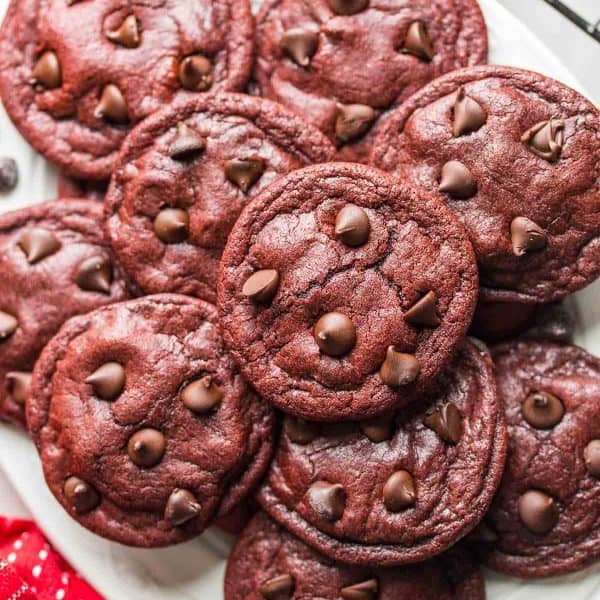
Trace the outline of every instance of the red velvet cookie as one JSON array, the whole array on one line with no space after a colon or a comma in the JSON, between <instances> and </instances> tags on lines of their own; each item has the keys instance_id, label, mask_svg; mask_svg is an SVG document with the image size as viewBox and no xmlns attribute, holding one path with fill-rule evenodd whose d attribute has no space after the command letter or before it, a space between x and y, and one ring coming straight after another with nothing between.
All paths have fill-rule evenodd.
<instances>
[{"instance_id":1,"label":"red velvet cookie","mask_svg":"<svg viewBox=\"0 0 600 600\"><path fill-rule=\"evenodd\" d=\"M254 22L248 0L180 0L123 2L116 0L12 0L0 32L0 95L9 115L19 130L36 149L70 175L84 179L108 180L121 142L133 125L176 98L195 96L200 92L242 90L251 74Z\"/></svg>"},{"instance_id":2,"label":"red velvet cookie","mask_svg":"<svg viewBox=\"0 0 600 600\"><path fill-rule=\"evenodd\" d=\"M476 526L488 509L501 478L506 452L506 428L502 407L498 398L489 355L468 341L438 382L438 386L426 405L414 405L404 408L395 415L361 423L317 424L286 417L274 461L258 496L260 504L273 518L309 545L331 558L350 563L377 566L405 564L425 560L447 549Z\"/></svg>"},{"instance_id":3,"label":"red velvet cookie","mask_svg":"<svg viewBox=\"0 0 600 600\"><path fill-rule=\"evenodd\" d=\"M103 305L127 299L128 290L101 231L102 205L85 200L62 199L0 215L0 345L0 418L22 424L25 420L24 405L32 369L39 354L44 346L66 320L75 315L82 314Z\"/></svg>"},{"instance_id":4,"label":"red velvet cookie","mask_svg":"<svg viewBox=\"0 0 600 600\"><path fill-rule=\"evenodd\" d=\"M258 513L243 531L229 559L225 579L225 600L290 600L294 599L349 600L485 600L485 587L481 570L465 549L457 548L421 564L394 568L357 568L334 562L319 554L280 527L263 513Z\"/></svg>"},{"instance_id":5,"label":"red velvet cookie","mask_svg":"<svg viewBox=\"0 0 600 600\"><path fill-rule=\"evenodd\" d=\"M106 200L107 215L106 230L118 258L134 284L144 293L175 292L189 294L214 302L219 260L229 232L246 203L278 177L305 165L329 160L335 151L325 136L279 105L265 100L237 94L226 94L213 97L206 95L173 105L149 118L130 135L124 144Z\"/></svg>"},{"instance_id":6,"label":"red velvet cookie","mask_svg":"<svg viewBox=\"0 0 600 600\"><path fill-rule=\"evenodd\" d=\"M470 244L456 219L443 203L392 180L382 172L356 164L334 163L301 169L276 182L247 206L231 233L222 259L219 283L219 306L225 341L242 371L263 397L288 413L312 420L336 421L372 417L414 400L427 391L457 349L469 325L477 296L477 272Z\"/></svg>"},{"instance_id":7,"label":"red velvet cookie","mask_svg":"<svg viewBox=\"0 0 600 600\"><path fill-rule=\"evenodd\" d=\"M493 354L500 396L505 406L509 435L508 461L500 487L478 536L481 553L487 565L494 569L519 577L537 577L557 575L581 569L600 558L600 360L577 347L549 342L517 342L494 347Z\"/></svg>"},{"instance_id":8,"label":"red velvet cookie","mask_svg":"<svg viewBox=\"0 0 600 600\"><path fill-rule=\"evenodd\" d=\"M398 177L409 180L446 201L466 227L478 258L483 299L537 303L556 301L593 281L600 273L600 113L596 107L571 88L539 74L510 67L490 66L460 70L438 79L414 95L393 113L375 144L371 162Z\"/></svg>"},{"instance_id":9,"label":"red velvet cookie","mask_svg":"<svg viewBox=\"0 0 600 600\"><path fill-rule=\"evenodd\" d=\"M117 304L69 320L44 350L35 367L27 406L28 426L40 454L47 483L63 507L84 526L102 536L129 545L151 547L177 543L198 535L217 517L230 513L256 484L266 468L271 455L274 418L271 409L248 388L225 351L218 329L216 308L202 301L179 295L155 295Z\"/></svg>"}]
</instances>

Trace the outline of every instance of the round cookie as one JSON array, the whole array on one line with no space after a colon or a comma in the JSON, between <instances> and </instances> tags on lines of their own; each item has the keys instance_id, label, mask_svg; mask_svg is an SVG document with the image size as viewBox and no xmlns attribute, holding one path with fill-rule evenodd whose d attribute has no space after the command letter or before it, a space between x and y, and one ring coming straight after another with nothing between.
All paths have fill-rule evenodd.
<instances>
[{"instance_id":1,"label":"round cookie","mask_svg":"<svg viewBox=\"0 0 600 600\"><path fill-rule=\"evenodd\" d=\"M469 325L477 297L477 271L470 244L452 213L434 198L396 182L378 170L355 164L334 163L301 169L276 182L247 206L230 234L221 265L219 281L219 306L225 341L244 374L262 396L286 412L311 420L336 421L372 417L414 400L425 393L456 351Z\"/></svg>"},{"instance_id":2,"label":"round cookie","mask_svg":"<svg viewBox=\"0 0 600 600\"><path fill-rule=\"evenodd\" d=\"M377 139L371 159L372 164L403 179L407 179L444 199L465 225L479 260L482 299L536 303L555 301L593 281L600 273L600 114L597 108L575 91L558 82L538 74L510 67L490 66L460 70L438 79L414 95L396 110Z\"/></svg>"},{"instance_id":3,"label":"round cookie","mask_svg":"<svg viewBox=\"0 0 600 600\"><path fill-rule=\"evenodd\" d=\"M128 298L128 291L99 225L102 219L102 205L85 200L60 199L35 206L0 215L0 356L0 418L24 425L25 421L24 405L32 369L39 354L44 346L66 320L75 315L86 313L100 306Z\"/></svg>"},{"instance_id":4,"label":"round cookie","mask_svg":"<svg viewBox=\"0 0 600 600\"><path fill-rule=\"evenodd\" d=\"M485 588L483 576L477 564L466 550L457 547L424 563L396 568L359 568L336 563L317 553L280 527L263 513L258 513L242 533L229 559L225 579L225 600L291 600L295 598L328 600L398 600L402 598L424 600L485 600Z\"/></svg>"},{"instance_id":5,"label":"round cookie","mask_svg":"<svg viewBox=\"0 0 600 600\"><path fill-rule=\"evenodd\" d=\"M172 106L150 117L128 137L121 152L106 200L107 216L106 231L122 265L139 290L145 293L174 292L183 293L214 301L219 260L229 232L246 203L278 177L305 165L330 160L334 149L322 134L285 109L269 101L238 94L224 94L213 97L205 95Z\"/></svg>"},{"instance_id":6,"label":"round cookie","mask_svg":"<svg viewBox=\"0 0 600 600\"><path fill-rule=\"evenodd\" d=\"M447 549L476 526L488 509L501 478L506 452L506 426L501 405L498 398L489 354L467 341L455 360L439 380L437 388L425 406L412 405L391 416L358 423L317 424L286 417L278 448L265 482L258 492L258 499L263 509L303 541L331 558L349 563L377 566L405 564L425 560Z\"/></svg>"},{"instance_id":7,"label":"round cookie","mask_svg":"<svg viewBox=\"0 0 600 600\"><path fill-rule=\"evenodd\" d=\"M389 107L400 102L433 79L449 71L486 62L488 46L486 25L476 0L268 0L262 4L257 19L257 57L254 74L260 95L282 103L324 131L340 149L340 155L344 160L366 162L373 141L378 117Z\"/></svg>"},{"instance_id":8,"label":"round cookie","mask_svg":"<svg viewBox=\"0 0 600 600\"><path fill-rule=\"evenodd\" d=\"M271 456L274 418L271 409L248 388L224 349L218 329L216 308L202 301L179 295L156 295L113 305L68 321L46 347L36 365L27 404L28 427L39 451L48 486L65 509L82 525L100 535L128 545L150 547L174 544L198 535L219 516L228 514L259 481Z\"/></svg>"},{"instance_id":9,"label":"round cookie","mask_svg":"<svg viewBox=\"0 0 600 600\"><path fill-rule=\"evenodd\" d=\"M108 180L120 145L132 126L176 98L193 97L200 93L243 89L249 77L252 64L254 23L248 0L170 0L158 2L103 0L84 2L76 0L12 0L0 32L0 95L9 115L22 134L37 150L71 176L83 179Z\"/></svg>"},{"instance_id":10,"label":"round cookie","mask_svg":"<svg viewBox=\"0 0 600 600\"><path fill-rule=\"evenodd\" d=\"M498 346L492 349L499 391L505 407L509 434L508 456L505 474L485 521L485 536L478 536L481 554L489 567L511 575L528 578L557 575L581 569L600 557L600 360L577 347L549 342L521 341Z\"/></svg>"}]
</instances>

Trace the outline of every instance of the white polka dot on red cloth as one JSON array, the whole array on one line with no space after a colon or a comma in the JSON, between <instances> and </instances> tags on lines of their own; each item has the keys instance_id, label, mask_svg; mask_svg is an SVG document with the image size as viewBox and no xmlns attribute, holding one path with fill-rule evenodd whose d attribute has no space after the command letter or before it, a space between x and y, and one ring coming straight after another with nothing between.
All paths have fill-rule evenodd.
<instances>
[{"instance_id":1,"label":"white polka dot on red cloth","mask_svg":"<svg viewBox=\"0 0 600 600\"><path fill-rule=\"evenodd\" d=\"M10 553L7 557L7 561L10 563L14 563L16 559L16 555L13 551L13 553Z\"/></svg>"},{"instance_id":2,"label":"white polka dot on red cloth","mask_svg":"<svg viewBox=\"0 0 600 600\"><path fill-rule=\"evenodd\" d=\"M63 589L59 589L56 593L55 597L56 599L57 600L63 600L65 597L65 590Z\"/></svg>"},{"instance_id":3,"label":"white polka dot on red cloth","mask_svg":"<svg viewBox=\"0 0 600 600\"><path fill-rule=\"evenodd\" d=\"M22 548L23 544L22 540L19 539L15 541L13 545L14 549L19 550Z\"/></svg>"},{"instance_id":4,"label":"white polka dot on red cloth","mask_svg":"<svg viewBox=\"0 0 600 600\"><path fill-rule=\"evenodd\" d=\"M33 577L38 578L40 576L42 569L41 565L37 565L33 567L32 572Z\"/></svg>"},{"instance_id":5,"label":"white polka dot on red cloth","mask_svg":"<svg viewBox=\"0 0 600 600\"><path fill-rule=\"evenodd\" d=\"M47 559L48 555L48 550L44 549L41 549L38 555L40 559L41 560L43 561Z\"/></svg>"}]
</instances>

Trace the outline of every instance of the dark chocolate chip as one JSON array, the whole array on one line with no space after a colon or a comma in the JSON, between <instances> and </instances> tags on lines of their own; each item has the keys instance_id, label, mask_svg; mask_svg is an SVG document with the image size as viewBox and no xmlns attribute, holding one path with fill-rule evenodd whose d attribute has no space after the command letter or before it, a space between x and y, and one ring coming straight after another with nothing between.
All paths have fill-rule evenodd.
<instances>
[{"instance_id":1,"label":"dark chocolate chip","mask_svg":"<svg viewBox=\"0 0 600 600\"><path fill-rule=\"evenodd\" d=\"M594 477L600 479L600 439L595 439L590 441L584 450L584 459L587 471Z\"/></svg>"},{"instance_id":2,"label":"dark chocolate chip","mask_svg":"<svg viewBox=\"0 0 600 600\"><path fill-rule=\"evenodd\" d=\"M388 511L393 512L399 512L415 504L416 494L414 479L411 474L405 470L399 470L391 475L384 486L383 491L383 501Z\"/></svg>"},{"instance_id":3,"label":"dark chocolate chip","mask_svg":"<svg viewBox=\"0 0 600 600\"><path fill-rule=\"evenodd\" d=\"M6 193L12 191L16 186L18 182L18 167L16 162L14 159L6 157L0 157L0 193Z\"/></svg>"},{"instance_id":4,"label":"dark chocolate chip","mask_svg":"<svg viewBox=\"0 0 600 600\"><path fill-rule=\"evenodd\" d=\"M140 467L144 467L148 468L156 466L163 458L166 448L166 437L159 431L152 428L145 428L136 432L130 437L127 448L129 457L133 463Z\"/></svg>"},{"instance_id":5,"label":"dark chocolate chip","mask_svg":"<svg viewBox=\"0 0 600 600\"><path fill-rule=\"evenodd\" d=\"M555 162L560 156L564 142L564 129L565 125L563 121L552 119L538 123L526 131L521 138L522 142L528 145L531 150L537 155L551 162Z\"/></svg>"},{"instance_id":6,"label":"dark chocolate chip","mask_svg":"<svg viewBox=\"0 0 600 600\"><path fill-rule=\"evenodd\" d=\"M32 71L32 75L34 83L38 83L48 89L54 89L60 87L62 83L61 67L58 57L54 51L48 50L43 53L37 61Z\"/></svg>"},{"instance_id":7,"label":"dark chocolate chip","mask_svg":"<svg viewBox=\"0 0 600 600\"><path fill-rule=\"evenodd\" d=\"M18 242L25 255L28 262L33 264L55 253L61 248L61 244L55 234L47 230L38 228L25 230L21 235Z\"/></svg>"},{"instance_id":8,"label":"dark chocolate chip","mask_svg":"<svg viewBox=\"0 0 600 600\"><path fill-rule=\"evenodd\" d=\"M386 353L386 357L380 368L379 373L381 378L384 383L391 387L399 387L407 384L413 381L418 377L420 370L420 366L414 355L397 352L393 346L389 346Z\"/></svg>"},{"instance_id":9,"label":"dark chocolate chip","mask_svg":"<svg viewBox=\"0 0 600 600\"><path fill-rule=\"evenodd\" d=\"M100 99L95 109L94 114L96 118L100 119L102 118L118 124L124 124L129 122L129 117L127 104L123 95L119 88L113 84L107 84L103 89Z\"/></svg>"},{"instance_id":10,"label":"dark chocolate chip","mask_svg":"<svg viewBox=\"0 0 600 600\"><path fill-rule=\"evenodd\" d=\"M228 160L225 164L225 174L228 180L236 185L245 193L260 179L265 170L265 162L259 155L245 159L239 158Z\"/></svg>"},{"instance_id":11,"label":"dark chocolate chip","mask_svg":"<svg viewBox=\"0 0 600 600\"><path fill-rule=\"evenodd\" d=\"M547 237L543 229L533 221L525 217L517 217L512 220L510 228L513 252L516 256L522 256L528 253L543 250L547 245Z\"/></svg>"},{"instance_id":12,"label":"dark chocolate chip","mask_svg":"<svg viewBox=\"0 0 600 600\"><path fill-rule=\"evenodd\" d=\"M14 401L20 405L24 405L31 381L32 376L32 372L16 371L6 373L6 378L9 385L9 392Z\"/></svg>"},{"instance_id":13,"label":"dark chocolate chip","mask_svg":"<svg viewBox=\"0 0 600 600\"><path fill-rule=\"evenodd\" d=\"M89 512L98 506L100 502L100 497L97 491L89 484L83 480L74 476L70 476L65 482L63 488L63 492L70 509L79 515L84 514Z\"/></svg>"},{"instance_id":14,"label":"dark chocolate chip","mask_svg":"<svg viewBox=\"0 0 600 600\"><path fill-rule=\"evenodd\" d=\"M0 342L10 337L16 330L18 326L18 320L13 316L5 312L0 310Z\"/></svg>"},{"instance_id":15,"label":"dark chocolate chip","mask_svg":"<svg viewBox=\"0 0 600 600\"><path fill-rule=\"evenodd\" d=\"M424 60L431 61L435 54L433 43L427 32L425 25L419 21L415 21L410 26L407 32L403 47L404 52L414 55Z\"/></svg>"},{"instance_id":16,"label":"dark chocolate chip","mask_svg":"<svg viewBox=\"0 0 600 600\"><path fill-rule=\"evenodd\" d=\"M404 314L404 319L409 323L416 326L423 326L431 328L436 327L440 324L440 320L437 315L436 308L437 297L434 291L429 291L414 304Z\"/></svg>"},{"instance_id":17,"label":"dark chocolate chip","mask_svg":"<svg viewBox=\"0 0 600 600\"><path fill-rule=\"evenodd\" d=\"M324 481L317 481L311 485L306 494L306 498L307 502L319 517L331 522L339 520L342 516L345 510L346 496L345 490L341 484L335 484Z\"/></svg>"},{"instance_id":18,"label":"dark chocolate chip","mask_svg":"<svg viewBox=\"0 0 600 600\"><path fill-rule=\"evenodd\" d=\"M453 136L458 137L476 131L482 127L487 122L487 114L481 105L472 98L465 94L464 88L459 88L453 110Z\"/></svg>"},{"instance_id":19,"label":"dark chocolate chip","mask_svg":"<svg viewBox=\"0 0 600 600\"><path fill-rule=\"evenodd\" d=\"M181 62L178 71L179 79L183 87L188 90L202 92L207 90L212 86L214 77L213 74L213 68L210 60L206 57L200 54L196 54L184 58Z\"/></svg>"},{"instance_id":20,"label":"dark chocolate chip","mask_svg":"<svg viewBox=\"0 0 600 600\"><path fill-rule=\"evenodd\" d=\"M461 422L462 418L459 410L454 403L445 403L439 407L432 413L426 416L423 423L438 434L442 440L448 443L457 444L460 439L462 427Z\"/></svg>"},{"instance_id":21,"label":"dark chocolate chip","mask_svg":"<svg viewBox=\"0 0 600 600\"><path fill-rule=\"evenodd\" d=\"M280 40L280 47L284 53L296 63L301 66L305 67L309 65L312 58L316 52L318 44L318 32L313 29L303 28L293 28L285 31Z\"/></svg>"},{"instance_id":22,"label":"dark chocolate chip","mask_svg":"<svg viewBox=\"0 0 600 600\"><path fill-rule=\"evenodd\" d=\"M339 593L344 600L376 600L378 595L379 587L378 580L374 578L353 585L342 588Z\"/></svg>"},{"instance_id":23,"label":"dark chocolate chip","mask_svg":"<svg viewBox=\"0 0 600 600\"><path fill-rule=\"evenodd\" d=\"M314 338L321 351L325 354L336 357L342 356L350 352L356 344L356 329L351 319L342 313L338 312L330 312L322 316L317 322L314 329Z\"/></svg>"},{"instance_id":24,"label":"dark chocolate chip","mask_svg":"<svg viewBox=\"0 0 600 600\"><path fill-rule=\"evenodd\" d=\"M184 160L189 159L203 152L206 147L206 139L195 130L184 123L179 123L177 127L177 132L176 137L169 149L169 156L175 160Z\"/></svg>"},{"instance_id":25,"label":"dark chocolate chip","mask_svg":"<svg viewBox=\"0 0 600 600\"><path fill-rule=\"evenodd\" d=\"M359 425L363 433L374 443L379 443L392 439L395 428L394 417L378 417L369 420L360 422Z\"/></svg>"},{"instance_id":26,"label":"dark chocolate chip","mask_svg":"<svg viewBox=\"0 0 600 600\"><path fill-rule=\"evenodd\" d=\"M292 600L295 587L295 579L289 574L283 574L270 579L263 583L260 589L260 593L265 600Z\"/></svg>"},{"instance_id":27,"label":"dark chocolate chip","mask_svg":"<svg viewBox=\"0 0 600 600\"><path fill-rule=\"evenodd\" d=\"M361 104L347 104L349 105L337 104L337 116L335 126L335 132L338 139L343 142L348 142L364 135L370 128L376 117L376 113L374 109L369 106Z\"/></svg>"},{"instance_id":28,"label":"dark chocolate chip","mask_svg":"<svg viewBox=\"0 0 600 600\"><path fill-rule=\"evenodd\" d=\"M256 272L249 277L244 284L242 290L242 294L253 301L265 304L270 303L277 291L279 284L279 275L277 271L273 269L263 269Z\"/></svg>"},{"instance_id":29,"label":"dark chocolate chip","mask_svg":"<svg viewBox=\"0 0 600 600\"><path fill-rule=\"evenodd\" d=\"M533 533L540 534L545 534L552 530L557 523L559 518L559 510L554 499L547 494L538 490L529 490L519 497L518 506L519 516L524 525Z\"/></svg>"},{"instance_id":30,"label":"dark chocolate chip","mask_svg":"<svg viewBox=\"0 0 600 600\"><path fill-rule=\"evenodd\" d=\"M138 22L135 15L131 14L125 18L121 24L117 29L107 31L106 36L110 41L128 48L135 48L140 45L141 39Z\"/></svg>"},{"instance_id":31,"label":"dark chocolate chip","mask_svg":"<svg viewBox=\"0 0 600 600\"><path fill-rule=\"evenodd\" d=\"M328 4L333 12L338 15L342 15L346 16L355 14L364 10L369 6L369 0L328 0Z\"/></svg>"},{"instance_id":32,"label":"dark chocolate chip","mask_svg":"<svg viewBox=\"0 0 600 600\"><path fill-rule=\"evenodd\" d=\"M94 291L109 294L112 281L112 266L110 260L104 256L96 256L83 261L80 265L76 274L75 281L82 290L89 291Z\"/></svg>"},{"instance_id":33,"label":"dark chocolate chip","mask_svg":"<svg viewBox=\"0 0 600 600\"><path fill-rule=\"evenodd\" d=\"M477 191L477 185L469 169L463 163L453 160L448 162L443 166L439 189L442 192L448 193L453 197L461 199L467 199L472 197Z\"/></svg>"},{"instance_id":34,"label":"dark chocolate chip","mask_svg":"<svg viewBox=\"0 0 600 600\"><path fill-rule=\"evenodd\" d=\"M200 513L201 507L194 495L190 491L183 489L175 489L171 494L167 502L164 515L166 520L170 521L176 526L180 526L194 518Z\"/></svg>"},{"instance_id":35,"label":"dark chocolate chip","mask_svg":"<svg viewBox=\"0 0 600 600\"><path fill-rule=\"evenodd\" d=\"M536 391L528 396L522 403L522 413L525 420L533 427L539 429L549 429L553 427L561 421L565 412L565 408L561 400L552 394L542 391Z\"/></svg>"},{"instance_id":36,"label":"dark chocolate chip","mask_svg":"<svg viewBox=\"0 0 600 600\"><path fill-rule=\"evenodd\" d=\"M153 225L154 232L161 241L167 244L181 243L187 239L189 235L189 215L187 211L183 209L173 208L165 208L160 211L154 220Z\"/></svg>"},{"instance_id":37,"label":"dark chocolate chip","mask_svg":"<svg viewBox=\"0 0 600 600\"><path fill-rule=\"evenodd\" d=\"M116 399L123 391L125 382L125 370L118 362L107 362L100 367L86 378L85 382L92 386L95 394L103 400L111 401Z\"/></svg>"},{"instance_id":38,"label":"dark chocolate chip","mask_svg":"<svg viewBox=\"0 0 600 600\"><path fill-rule=\"evenodd\" d=\"M319 425L315 423L306 421L302 419L286 416L284 423L284 431L288 438L294 443L301 445L305 445L313 441L319 434Z\"/></svg>"},{"instance_id":39,"label":"dark chocolate chip","mask_svg":"<svg viewBox=\"0 0 600 600\"><path fill-rule=\"evenodd\" d=\"M365 244L368 240L371 228L369 218L366 212L361 208L352 204L348 204L341 209L337 215L335 225L335 235L345 244L352 247L357 247Z\"/></svg>"},{"instance_id":40,"label":"dark chocolate chip","mask_svg":"<svg viewBox=\"0 0 600 600\"><path fill-rule=\"evenodd\" d=\"M212 376L207 375L188 384L182 389L181 396L183 403L188 409L197 414L204 414L213 410L223 399L223 391L220 386L216 384Z\"/></svg>"}]
</instances>

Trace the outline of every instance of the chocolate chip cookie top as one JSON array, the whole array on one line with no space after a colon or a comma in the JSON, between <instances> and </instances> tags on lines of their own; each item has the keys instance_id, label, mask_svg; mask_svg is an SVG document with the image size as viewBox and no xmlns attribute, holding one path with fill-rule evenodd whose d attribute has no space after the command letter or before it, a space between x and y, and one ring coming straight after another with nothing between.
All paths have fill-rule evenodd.
<instances>
[{"instance_id":1,"label":"chocolate chip cookie top","mask_svg":"<svg viewBox=\"0 0 600 600\"><path fill-rule=\"evenodd\" d=\"M376 166L415 183L444 199L456 213L468 230L479 264L483 299L530 302L554 301L588 284L600 275L600 113L592 104L576 92L560 83L538 74L509 67L491 66L465 69L442 77L415 94L391 116L375 144L371 162Z\"/></svg>"},{"instance_id":2,"label":"chocolate chip cookie top","mask_svg":"<svg viewBox=\"0 0 600 600\"><path fill-rule=\"evenodd\" d=\"M126 299L129 294L101 230L102 208L100 204L84 200L62 199L0 215L0 357L0 418L24 424L24 404L34 363L45 344L71 316L88 312L100 306Z\"/></svg>"},{"instance_id":3,"label":"chocolate chip cookie top","mask_svg":"<svg viewBox=\"0 0 600 600\"><path fill-rule=\"evenodd\" d=\"M219 306L226 343L246 376L266 399L285 411L307 419L332 421L371 417L415 399L427 389L458 347L472 316L477 292L477 273L470 245L453 214L439 201L394 181L382 172L360 165L338 163L308 167L281 178L247 206L231 233L222 259L219 286Z\"/></svg>"},{"instance_id":4,"label":"chocolate chip cookie top","mask_svg":"<svg viewBox=\"0 0 600 600\"><path fill-rule=\"evenodd\" d=\"M112 0L84 1L12 0L0 34L0 94L10 117L29 142L41 153L74 177L100 179L109 178L119 146L132 125L176 98L196 95L201 92L243 89L251 70L253 46L253 20L247 0L202 0L132 1Z\"/></svg>"},{"instance_id":5,"label":"chocolate chip cookie top","mask_svg":"<svg viewBox=\"0 0 600 600\"><path fill-rule=\"evenodd\" d=\"M334 149L322 134L285 109L269 101L237 94L224 94L213 97L204 95L170 107L146 120L125 142L106 201L108 216L106 230L120 261L134 283L145 293L170 292L185 293L214 301L219 260L229 232L245 204L278 177L302 166L331 159Z\"/></svg>"},{"instance_id":6,"label":"chocolate chip cookie top","mask_svg":"<svg viewBox=\"0 0 600 600\"><path fill-rule=\"evenodd\" d=\"M275 458L258 497L263 508L276 520L311 546L328 556L349 563L373 565L398 565L424 560L446 549L476 526L487 510L501 478L506 451L506 426L497 394L489 355L468 341L440 380L427 405L406 406L393 417L384 417L359 423L317 424L286 417Z\"/></svg>"},{"instance_id":7,"label":"chocolate chip cookie top","mask_svg":"<svg viewBox=\"0 0 600 600\"><path fill-rule=\"evenodd\" d=\"M485 521L488 534L480 550L487 551L486 564L495 569L520 577L537 577L555 575L580 569L600 557L600 514L598 508L600 501L600 360L577 347L549 342L517 342L494 347L493 354L500 396L504 403L508 423L509 445L507 465L500 487Z\"/></svg>"},{"instance_id":8,"label":"chocolate chip cookie top","mask_svg":"<svg viewBox=\"0 0 600 600\"><path fill-rule=\"evenodd\" d=\"M271 410L249 390L225 351L216 324L216 308L204 302L181 295L158 295L116 304L68 321L45 349L35 367L27 409L29 428L40 454L48 486L65 509L84 526L109 539L136 546L161 546L179 542L197 535L218 516L229 513L259 480L271 455L273 416Z\"/></svg>"},{"instance_id":9,"label":"chocolate chip cookie top","mask_svg":"<svg viewBox=\"0 0 600 600\"><path fill-rule=\"evenodd\" d=\"M464 549L457 548L419 565L410 565L399 568L358 568L336 563L317 553L280 527L263 513L258 513L242 533L229 559L225 579L225 600L290 600L294 598L332 600L396 600L402 598L412 598L420 600L485 600L484 580L480 569Z\"/></svg>"},{"instance_id":10,"label":"chocolate chip cookie top","mask_svg":"<svg viewBox=\"0 0 600 600\"><path fill-rule=\"evenodd\" d=\"M481 12L475 0L310 0L270 0L263 3L257 18L257 58L254 75L262 95L282 103L302 115L321 129L338 145L356 146L369 131L382 110L405 98L439 75L458 68L483 63L487 58L487 31ZM352 156L346 152L345 159L350 160Z\"/></svg>"}]
</instances>

